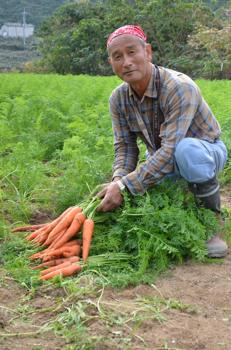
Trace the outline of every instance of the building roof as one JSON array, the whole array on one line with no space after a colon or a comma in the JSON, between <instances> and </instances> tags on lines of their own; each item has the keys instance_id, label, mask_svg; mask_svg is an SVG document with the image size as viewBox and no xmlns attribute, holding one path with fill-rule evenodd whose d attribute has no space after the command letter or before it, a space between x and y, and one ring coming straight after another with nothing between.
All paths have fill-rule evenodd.
<instances>
[{"instance_id":1,"label":"building roof","mask_svg":"<svg viewBox=\"0 0 231 350\"><path fill-rule=\"evenodd\" d=\"M2 24L6 26L11 26L16 27L16 26L20 27L24 25L21 23L5 22L7 23ZM34 27L34 25L32 24L25 24L25 26L30 27Z\"/></svg>"}]
</instances>

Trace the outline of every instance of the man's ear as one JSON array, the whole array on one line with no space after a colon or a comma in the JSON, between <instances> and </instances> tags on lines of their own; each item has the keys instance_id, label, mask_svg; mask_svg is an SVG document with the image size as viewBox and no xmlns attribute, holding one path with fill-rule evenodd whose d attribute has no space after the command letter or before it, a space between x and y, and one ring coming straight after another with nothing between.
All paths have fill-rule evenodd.
<instances>
[{"instance_id":1,"label":"man's ear","mask_svg":"<svg viewBox=\"0 0 231 350\"><path fill-rule=\"evenodd\" d=\"M111 66L111 57L109 55L108 60L108 62Z\"/></svg>"},{"instance_id":2,"label":"man's ear","mask_svg":"<svg viewBox=\"0 0 231 350\"><path fill-rule=\"evenodd\" d=\"M152 49L151 44L146 44L145 48L147 56L149 62L152 62Z\"/></svg>"}]
</instances>

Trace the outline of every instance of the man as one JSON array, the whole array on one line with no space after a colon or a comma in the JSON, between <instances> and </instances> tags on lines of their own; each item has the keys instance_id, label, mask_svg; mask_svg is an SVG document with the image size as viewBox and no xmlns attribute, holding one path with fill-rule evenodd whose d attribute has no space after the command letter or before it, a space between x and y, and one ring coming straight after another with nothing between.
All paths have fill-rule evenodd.
<instances>
[{"instance_id":1,"label":"man","mask_svg":"<svg viewBox=\"0 0 231 350\"><path fill-rule=\"evenodd\" d=\"M203 98L197 85L186 75L166 68L156 66L152 64L152 52L151 45L147 43L145 34L139 26L127 25L116 29L108 38L107 45L109 61L115 74L125 82L115 89L110 98L110 110L114 133L115 160L113 170L113 181L105 186L98 195L102 199L98 211L107 211L114 210L122 204L124 190L128 190L132 195L142 195L151 187L155 186L167 176L177 173L187 181L197 200L206 207L216 212L220 212L220 201L219 186L216 175L224 168L227 157L227 151L223 142L219 139L221 131L218 123L209 107ZM207 243L208 255L212 257L224 257L227 253L227 244L216 235ZM139 150L137 144L138 137L143 140L147 148L147 160L138 166Z\"/></svg>"}]
</instances>

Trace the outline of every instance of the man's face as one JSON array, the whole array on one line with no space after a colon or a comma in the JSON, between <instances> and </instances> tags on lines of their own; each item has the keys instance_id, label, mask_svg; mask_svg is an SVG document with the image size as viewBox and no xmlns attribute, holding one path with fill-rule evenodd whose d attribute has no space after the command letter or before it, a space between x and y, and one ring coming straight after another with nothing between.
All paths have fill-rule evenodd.
<instances>
[{"instance_id":1,"label":"man's face","mask_svg":"<svg viewBox=\"0 0 231 350\"><path fill-rule=\"evenodd\" d=\"M109 62L111 65L114 73L118 76L124 81L132 85L138 83L142 84L144 82L148 79L150 72L150 64L152 57L151 46L148 44L142 43L140 39L131 35L125 34L119 36L114 39L109 47L108 51L109 55Z\"/></svg>"}]
</instances>

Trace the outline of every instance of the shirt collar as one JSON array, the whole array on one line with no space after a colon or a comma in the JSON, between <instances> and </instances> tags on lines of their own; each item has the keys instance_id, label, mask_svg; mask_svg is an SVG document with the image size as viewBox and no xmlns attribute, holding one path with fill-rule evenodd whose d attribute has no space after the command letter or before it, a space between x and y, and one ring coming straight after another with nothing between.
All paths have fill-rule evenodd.
<instances>
[{"instance_id":1,"label":"shirt collar","mask_svg":"<svg viewBox=\"0 0 231 350\"><path fill-rule=\"evenodd\" d=\"M143 96L141 102L145 97L145 96L153 98L157 98L157 92L155 83L156 69L154 65L152 63L152 72L150 80L146 89ZM128 83L129 92L129 96L133 96L132 95L136 96L136 95L134 91Z\"/></svg>"}]
</instances>

